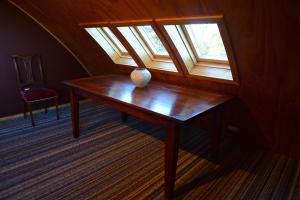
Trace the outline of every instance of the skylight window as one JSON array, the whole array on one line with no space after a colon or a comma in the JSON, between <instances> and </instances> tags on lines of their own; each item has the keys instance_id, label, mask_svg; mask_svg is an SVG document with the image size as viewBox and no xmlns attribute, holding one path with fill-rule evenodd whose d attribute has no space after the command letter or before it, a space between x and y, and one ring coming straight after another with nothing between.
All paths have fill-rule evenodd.
<instances>
[{"instance_id":1,"label":"skylight window","mask_svg":"<svg viewBox=\"0 0 300 200\"><path fill-rule=\"evenodd\" d=\"M187 35L189 39L191 45L195 52L194 52L196 56L198 62L200 62L202 58L203 59L213 60L220 61L228 61L228 59L222 39L217 24L190 24L184 26L187 32Z\"/></svg>"},{"instance_id":2,"label":"skylight window","mask_svg":"<svg viewBox=\"0 0 300 200\"><path fill-rule=\"evenodd\" d=\"M122 44L120 41L111 30L107 27L88 27L90 28L85 28L85 29L89 34L102 48L116 64L132 66L137 66L136 62L134 60L129 54L127 50Z\"/></svg>"},{"instance_id":3,"label":"skylight window","mask_svg":"<svg viewBox=\"0 0 300 200\"><path fill-rule=\"evenodd\" d=\"M128 54L128 52L125 47L124 47L120 41L113 33L108 27L104 27L102 28L103 30L109 38L114 44L122 54Z\"/></svg>"},{"instance_id":4,"label":"skylight window","mask_svg":"<svg viewBox=\"0 0 300 200\"><path fill-rule=\"evenodd\" d=\"M142 37L154 56L169 56L168 52L167 51L163 45L159 38L151 26L147 25L143 26L137 26L138 31L141 35Z\"/></svg>"},{"instance_id":5,"label":"skylight window","mask_svg":"<svg viewBox=\"0 0 300 200\"><path fill-rule=\"evenodd\" d=\"M95 40L111 58L116 64L133 66L146 67L151 69L151 71L156 71L178 73L186 77L205 79L230 83L238 84L239 80L233 52L230 41L222 15L208 16L156 19L102 22L96 23L84 23L89 27L85 29ZM101 27L91 27L95 25Z\"/></svg>"},{"instance_id":6,"label":"skylight window","mask_svg":"<svg viewBox=\"0 0 300 200\"><path fill-rule=\"evenodd\" d=\"M223 16L212 16L210 17L194 17L178 19L180 18L172 19L157 19L156 21L161 32L169 43L175 55L182 67L186 75L195 78L201 78L217 80L221 79L227 82L239 82L232 50L222 17Z\"/></svg>"},{"instance_id":7,"label":"skylight window","mask_svg":"<svg viewBox=\"0 0 300 200\"><path fill-rule=\"evenodd\" d=\"M157 70L173 72L177 72L177 69L166 48L162 42L160 38L152 26L153 25L143 24L136 26L119 26L116 24L117 29L124 37L128 43L133 49L146 67Z\"/></svg>"}]
</instances>

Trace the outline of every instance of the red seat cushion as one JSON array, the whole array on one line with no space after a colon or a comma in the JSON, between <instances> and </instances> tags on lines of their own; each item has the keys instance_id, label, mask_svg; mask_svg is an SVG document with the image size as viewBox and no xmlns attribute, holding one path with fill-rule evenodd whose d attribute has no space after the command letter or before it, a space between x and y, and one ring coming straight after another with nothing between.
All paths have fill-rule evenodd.
<instances>
[{"instance_id":1,"label":"red seat cushion","mask_svg":"<svg viewBox=\"0 0 300 200\"><path fill-rule=\"evenodd\" d=\"M53 90L46 88L26 88L21 91L22 98L26 101L32 102L33 101L45 100L50 99L56 97L57 97L57 92Z\"/></svg>"}]
</instances>

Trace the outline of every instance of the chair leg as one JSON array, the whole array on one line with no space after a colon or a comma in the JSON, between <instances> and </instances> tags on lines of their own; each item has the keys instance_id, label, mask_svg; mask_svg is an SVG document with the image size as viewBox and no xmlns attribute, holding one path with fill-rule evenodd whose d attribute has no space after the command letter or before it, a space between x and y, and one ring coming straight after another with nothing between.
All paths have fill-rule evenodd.
<instances>
[{"instance_id":1,"label":"chair leg","mask_svg":"<svg viewBox=\"0 0 300 200\"><path fill-rule=\"evenodd\" d=\"M33 126L35 126L35 123L33 118L32 109L32 105L30 104L28 104L28 106L30 114L32 125Z\"/></svg>"},{"instance_id":2,"label":"chair leg","mask_svg":"<svg viewBox=\"0 0 300 200\"><path fill-rule=\"evenodd\" d=\"M24 119L27 119L27 104L24 100L23 102L23 107L24 105L23 109Z\"/></svg>"},{"instance_id":3,"label":"chair leg","mask_svg":"<svg viewBox=\"0 0 300 200\"><path fill-rule=\"evenodd\" d=\"M59 117L58 103L58 98L56 98L55 101L56 112L57 120L59 120L60 116Z\"/></svg>"}]
</instances>

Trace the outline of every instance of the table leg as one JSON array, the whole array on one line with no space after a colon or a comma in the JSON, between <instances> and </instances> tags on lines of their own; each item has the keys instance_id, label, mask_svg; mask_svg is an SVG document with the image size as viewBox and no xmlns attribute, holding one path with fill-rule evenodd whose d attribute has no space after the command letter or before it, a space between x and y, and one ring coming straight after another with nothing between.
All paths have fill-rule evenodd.
<instances>
[{"instance_id":1,"label":"table leg","mask_svg":"<svg viewBox=\"0 0 300 200\"><path fill-rule=\"evenodd\" d=\"M213 124L211 142L211 148L212 158L217 159L218 159L220 147L220 145L223 129L223 116L224 106L222 105L215 110L214 124Z\"/></svg>"},{"instance_id":2,"label":"table leg","mask_svg":"<svg viewBox=\"0 0 300 200\"><path fill-rule=\"evenodd\" d=\"M124 112L121 112L122 118L122 122L126 122L128 117L128 114Z\"/></svg>"},{"instance_id":3,"label":"table leg","mask_svg":"<svg viewBox=\"0 0 300 200\"><path fill-rule=\"evenodd\" d=\"M80 137L79 136L79 103L78 96L74 93L73 89L70 89L70 94L71 106L72 118L72 122L73 134L74 138Z\"/></svg>"},{"instance_id":4,"label":"table leg","mask_svg":"<svg viewBox=\"0 0 300 200\"><path fill-rule=\"evenodd\" d=\"M165 151L165 196L168 198L172 198L174 191L175 182L176 178L176 173L178 154L179 133L180 126L176 125L177 124L167 125L166 130Z\"/></svg>"}]
</instances>

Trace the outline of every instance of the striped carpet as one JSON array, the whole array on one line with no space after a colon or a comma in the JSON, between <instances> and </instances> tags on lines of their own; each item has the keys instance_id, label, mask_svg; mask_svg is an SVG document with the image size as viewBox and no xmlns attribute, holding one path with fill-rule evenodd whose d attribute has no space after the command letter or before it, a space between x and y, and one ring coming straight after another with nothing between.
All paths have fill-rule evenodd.
<instances>
[{"instance_id":1,"label":"striped carpet","mask_svg":"<svg viewBox=\"0 0 300 200\"><path fill-rule=\"evenodd\" d=\"M89 103L83 103L81 107L81 137L74 140L71 133L70 112L68 107L61 109L61 119L57 122L53 110L46 114L40 113L36 115L37 127L31 127L29 119L18 118L0 122L0 199L24 200L29 199L76 199L163 199L164 133L163 128L130 116L127 123L121 123L119 112ZM299 162L280 155L251 148L247 145L228 137L223 141L221 159L217 164L208 159L209 134L205 132L187 127L182 129L176 183L176 199L300 199L300 191Z\"/></svg>"}]
</instances>

